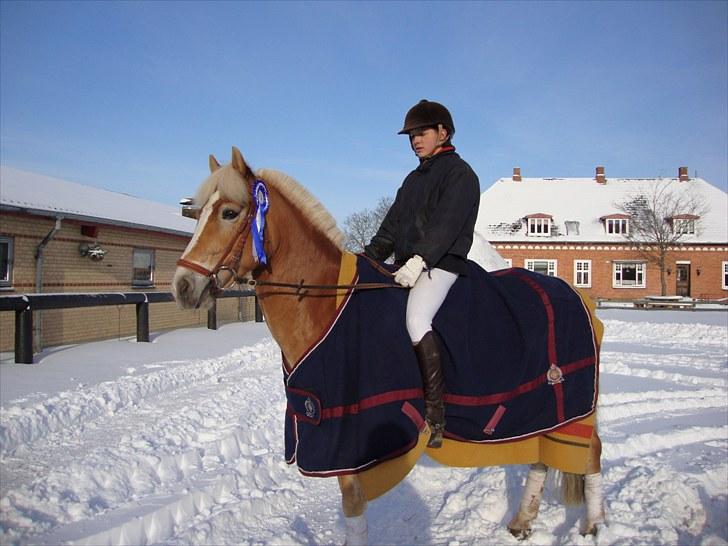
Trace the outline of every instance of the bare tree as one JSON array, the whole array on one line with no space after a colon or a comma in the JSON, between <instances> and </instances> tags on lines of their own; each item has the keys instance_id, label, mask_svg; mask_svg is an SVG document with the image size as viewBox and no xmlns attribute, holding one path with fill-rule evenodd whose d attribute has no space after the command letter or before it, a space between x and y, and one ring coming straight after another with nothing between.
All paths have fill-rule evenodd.
<instances>
[{"instance_id":1,"label":"bare tree","mask_svg":"<svg viewBox=\"0 0 728 546\"><path fill-rule=\"evenodd\" d=\"M393 202L392 197L381 197L374 210L367 209L351 214L344 220L345 248L350 251L355 253L363 251L365 245L368 244L377 231L381 223Z\"/></svg>"},{"instance_id":2,"label":"bare tree","mask_svg":"<svg viewBox=\"0 0 728 546\"><path fill-rule=\"evenodd\" d=\"M666 180L657 183L648 190L625 199L614 205L629 217L629 227L625 237L634 244L641 255L649 262L656 264L660 269L661 295L667 295L666 265L669 252L680 246L687 235L699 235L701 231L699 219L708 212L709 207L702 195L695 192L695 188L688 183Z\"/></svg>"}]
</instances>

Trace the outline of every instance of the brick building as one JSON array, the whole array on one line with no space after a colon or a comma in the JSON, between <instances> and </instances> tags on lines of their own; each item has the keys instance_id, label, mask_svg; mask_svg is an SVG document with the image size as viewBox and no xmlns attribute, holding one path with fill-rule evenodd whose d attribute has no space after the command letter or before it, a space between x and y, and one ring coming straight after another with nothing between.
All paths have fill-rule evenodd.
<instances>
[{"instance_id":1,"label":"brick building","mask_svg":"<svg viewBox=\"0 0 728 546\"><path fill-rule=\"evenodd\" d=\"M616 205L639 195L651 196L657 190L665 189L684 201L690 196L697 196L707 207L703 215L676 214L664 220L672 230L681 230L683 234L677 243L670 247L666 263L667 294L714 300L728 297L728 194L700 178L689 178L686 166L679 169L677 178L635 179L608 179L602 167L597 167L594 178L523 178L519 168L515 168L512 178L501 178L482 194L476 231L492 244L509 264L557 276L584 290L593 297L620 300L632 300L661 293L660 269L657 265L645 259L624 236L630 228L630 217Z\"/></svg>"},{"instance_id":2,"label":"brick building","mask_svg":"<svg viewBox=\"0 0 728 546\"><path fill-rule=\"evenodd\" d=\"M169 291L177 260L190 240L196 221L181 216L179 208L143 200L131 196L0 166L0 295L32 293ZM43 311L35 320L35 338L47 346L114 337L130 336L135 333L135 309L133 305ZM150 305L150 329L157 330L207 323L207 312L198 310L179 310L174 302ZM249 319L255 314L252 298L239 299L231 298L218 301L217 317L222 322L240 318ZM14 313L0 313L0 351L12 351L14 340Z\"/></svg>"}]
</instances>

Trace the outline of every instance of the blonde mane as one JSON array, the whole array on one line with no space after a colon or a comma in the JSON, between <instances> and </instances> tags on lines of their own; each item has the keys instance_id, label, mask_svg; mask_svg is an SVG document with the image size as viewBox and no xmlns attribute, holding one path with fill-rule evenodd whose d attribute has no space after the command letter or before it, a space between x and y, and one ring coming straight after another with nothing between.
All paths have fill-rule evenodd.
<instances>
[{"instance_id":1,"label":"blonde mane","mask_svg":"<svg viewBox=\"0 0 728 546\"><path fill-rule=\"evenodd\" d=\"M340 249L343 249L344 235L337 226L334 218L318 200L303 186L293 178L279 171L268 169L261 169L256 172L256 176L264 180L277 189L286 197L291 204L305 215L312 224Z\"/></svg>"},{"instance_id":2,"label":"blonde mane","mask_svg":"<svg viewBox=\"0 0 728 546\"><path fill-rule=\"evenodd\" d=\"M319 201L303 186L291 177L281 172L270 169L260 169L254 175L274 187L320 231L339 249L343 249L344 234L338 228L335 220ZM242 175L230 165L225 165L213 172L200 186L194 200L196 205L203 206L210 198L215 191L219 192L222 198L231 200L247 206L249 201L248 187Z\"/></svg>"}]
</instances>

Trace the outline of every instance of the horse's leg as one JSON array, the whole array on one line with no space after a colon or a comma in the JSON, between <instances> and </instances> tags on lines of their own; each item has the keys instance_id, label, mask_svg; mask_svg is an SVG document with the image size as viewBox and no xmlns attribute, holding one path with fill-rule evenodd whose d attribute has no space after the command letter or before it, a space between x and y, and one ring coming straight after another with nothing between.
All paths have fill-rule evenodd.
<instances>
[{"instance_id":1,"label":"horse's leg","mask_svg":"<svg viewBox=\"0 0 728 546\"><path fill-rule=\"evenodd\" d=\"M346 540L345 544L348 546L366 546L368 543L368 534L367 523L365 514L366 506L366 500L359 480L356 475L346 475L338 477L339 486L342 494L342 507L345 518L346 526Z\"/></svg>"},{"instance_id":2,"label":"horse's leg","mask_svg":"<svg viewBox=\"0 0 728 546\"><path fill-rule=\"evenodd\" d=\"M590 447L590 453L584 480L584 492L587 514L586 534L596 534L597 530L597 525L604 523L605 519L602 490L601 467L600 461L601 455L601 441L595 429L592 436Z\"/></svg>"},{"instance_id":3,"label":"horse's leg","mask_svg":"<svg viewBox=\"0 0 728 546\"><path fill-rule=\"evenodd\" d=\"M540 504L543 492L544 484L547 474L548 467L541 463L536 463L531 465L526 482L525 489L520 504L518 513L514 517L508 525L509 531L517 538L522 540L529 537L531 533L531 524L538 514Z\"/></svg>"}]
</instances>

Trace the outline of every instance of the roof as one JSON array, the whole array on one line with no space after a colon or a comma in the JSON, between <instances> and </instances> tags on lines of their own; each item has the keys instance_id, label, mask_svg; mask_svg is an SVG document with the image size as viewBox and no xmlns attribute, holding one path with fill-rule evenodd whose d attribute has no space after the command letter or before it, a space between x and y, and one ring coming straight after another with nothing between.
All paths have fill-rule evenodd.
<instances>
[{"instance_id":1,"label":"roof","mask_svg":"<svg viewBox=\"0 0 728 546\"><path fill-rule=\"evenodd\" d=\"M191 235L195 228L195 220L182 216L179 207L149 201L121 193L105 190L47 176L28 172L5 166L0 166L0 210L18 211L36 215L54 216L91 222L158 231L187 236Z\"/></svg>"},{"instance_id":2,"label":"roof","mask_svg":"<svg viewBox=\"0 0 728 546\"><path fill-rule=\"evenodd\" d=\"M475 230L490 242L529 242L533 243L588 242L625 242L624 235L606 233L603 218L617 218L621 212L615 204L640 194L650 195L650 191L658 184L670 183L679 192L692 192L702 195L710 210L700 220L701 232L695 235L686 235L679 241L687 243L728 243L728 194L700 178L694 178L682 183L677 178L629 179L607 179L606 184L597 183L594 178L524 178L520 181L514 181L510 178L501 178L481 194L480 207ZM525 218L544 214L552 215L554 224L558 227L559 235L527 236ZM577 226L570 222L578 222L578 229L573 229Z\"/></svg>"}]
</instances>

